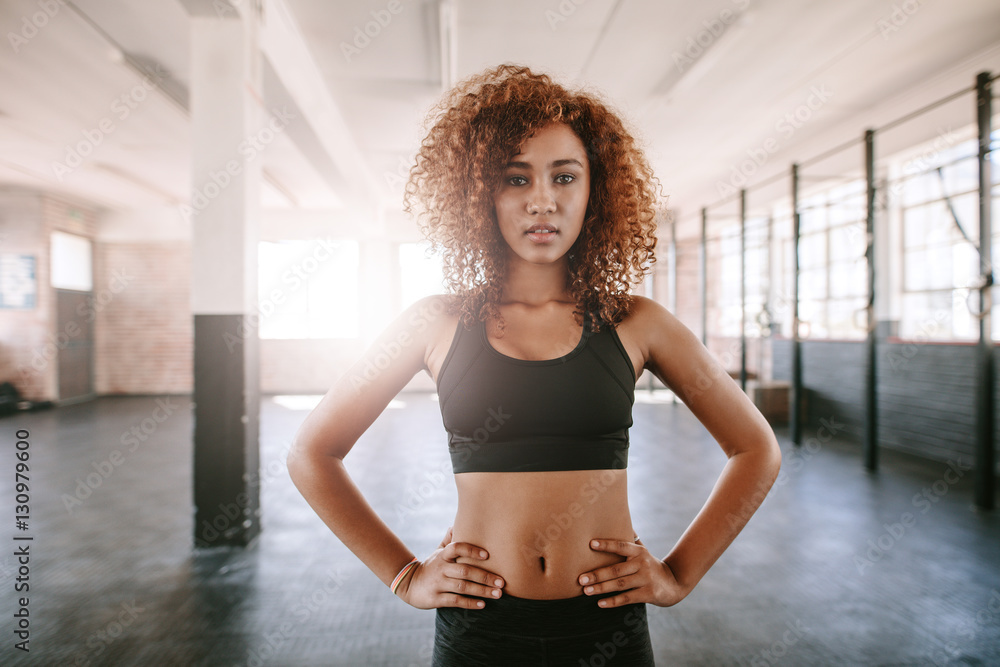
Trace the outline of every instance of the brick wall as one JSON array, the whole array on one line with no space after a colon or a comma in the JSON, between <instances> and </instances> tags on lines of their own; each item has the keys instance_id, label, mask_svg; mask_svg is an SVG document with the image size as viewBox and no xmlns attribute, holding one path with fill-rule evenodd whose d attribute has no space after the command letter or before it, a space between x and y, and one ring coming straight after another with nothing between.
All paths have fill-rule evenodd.
<instances>
[{"instance_id":1,"label":"brick wall","mask_svg":"<svg viewBox=\"0 0 1000 667\"><path fill-rule=\"evenodd\" d=\"M191 244L185 240L152 243L101 243L96 246L94 296L96 355L96 389L99 394L187 393L193 390L193 320L190 302L191 282Z\"/></svg>"},{"instance_id":2,"label":"brick wall","mask_svg":"<svg viewBox=\"0 0 1000 667\"><path fill-rule=\"evenodd\" d=\"M55 295L50 283L50 239L52 231L62 231L93 240L96 228L96 212L90 208L54 197L30 191L13 190L0 192L0 249L5 253L35 256L36 302L33 309L0 309L0 380L13 382L24 397L34 400L50 400L58 398L57 362L60 345L65 345L65 332L57 331Z\"/></svg>"}]
</instances>

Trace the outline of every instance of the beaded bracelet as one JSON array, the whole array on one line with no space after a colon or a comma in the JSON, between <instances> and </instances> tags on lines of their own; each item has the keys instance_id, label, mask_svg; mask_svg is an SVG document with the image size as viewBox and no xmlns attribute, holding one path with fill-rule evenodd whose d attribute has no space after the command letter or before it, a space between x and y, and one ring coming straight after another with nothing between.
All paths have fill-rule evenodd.
<instances>
[{"instance_id":1,"label":"beaded bracelet","mask_svg":"<svg viewBox=\"0 0 1000 667\"><path fill-rule=\"evenodd\" d=\"M393 580L390 586L392 592L395 596L399 585L409 570L419 563L418 557L414 557L410 562L405 565Z\"/></svg>"}]
</instances>

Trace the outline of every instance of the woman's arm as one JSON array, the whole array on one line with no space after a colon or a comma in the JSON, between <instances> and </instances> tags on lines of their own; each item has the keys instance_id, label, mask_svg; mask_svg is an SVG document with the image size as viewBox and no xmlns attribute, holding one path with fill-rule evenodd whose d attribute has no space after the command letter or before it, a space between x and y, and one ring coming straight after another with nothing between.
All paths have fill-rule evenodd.
<instances>
[{"instance_id":1,"label":"woman's arm","mask_svg":"<svg viewBox=\"0 0 1000 667\"><path fill-rule=\"evenodd\" d=\"M636 344L644 365L677 394L717 441L728 458L717 482L701 510L667 556L660 562L640 544L609 540L597 540L590 543L592 548L626 556L625 562L580 575L585 595L629 590L608 600L607 607L636 602L648 602L662 606L676 604L690 592L736 537L761 503L777 477L781 459L779 446L771 428L747 396L694 335L662 306L648 299L637 298L634 312L627 322L628 339Z\"/></svg>"},{"instance_id":2,"label":"woman's arm","mask_svg":"<svg viewBox=\"0 0 1000 667\"><path fill-rule=\"evenodd\" d=\"M446 317L442 317L444 297L429 297L409 308L333 386L300 427L288 457L289 473L294 483L310 505L342 542L388 586L400 570L413 559L413 554L372 509L345 469L343 459L360 437L415 374L426 367L426 360L433 351ZM486 552L471 544L452 543L442 546L409 573L397 592L408 603L421 608L448 606L477 607L477 600L469 596L489 597L498 578L485 570L454 562L458 557L485 558Z\"/></svg>"}]
</instances>

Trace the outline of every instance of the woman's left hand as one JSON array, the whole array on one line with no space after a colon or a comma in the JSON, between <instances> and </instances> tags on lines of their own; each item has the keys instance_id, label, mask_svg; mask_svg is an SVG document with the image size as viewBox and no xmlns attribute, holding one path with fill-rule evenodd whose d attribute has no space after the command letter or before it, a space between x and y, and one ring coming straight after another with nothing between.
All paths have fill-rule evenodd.
<instances>
[{"instance_id":1,"label":"woman's left hand","mask_svg":"<svg viewBox=\"0 0 1000 667\"><path fill-rule=\"evenodd\" d=\"M668 565L651 554L637 538L635 542L619 540L594 539L589 543L593 550L625 556L625 561L584 573L578 577L578 581L583 587L584 594L591 596L618 592L614 596L601 599L598 604L602 607L611 608L634 603L649 603L659 606L673 606L688 594L679 583Z\"/></svg>"}]
</instances>

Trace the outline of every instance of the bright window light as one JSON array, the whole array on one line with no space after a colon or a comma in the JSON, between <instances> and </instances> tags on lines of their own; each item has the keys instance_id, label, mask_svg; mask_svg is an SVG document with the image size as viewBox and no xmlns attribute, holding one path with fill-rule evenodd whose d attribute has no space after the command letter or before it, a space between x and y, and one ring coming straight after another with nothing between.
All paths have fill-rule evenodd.
<instances>
[{"instance_id":1,"label":"bright window light","mask_svg":"<svg viewBox=\"0 0 1000 667\"><path fill-rule=\"evenodd\" d=\"M93 287L92 280L92 248L90 240L83 237L61 232L53 232L51 236L51 283L53 288L83 291L91 291Z\"/></svg>"},{"instance_id":2,"label":"bright window light","mask_svg":"<svg viewBox=\"0 0 1000 667\"><path fill-rule=\"evenodd\" d=\"M359 336L358 272L358 243L353 241L331 242L319 239L270 242L260 242L259 247L259 289L260 337L264 339L310 339L355 338Z\"/></svg>"},{"instance_id":3,"label":"bright window light","mask_svg":"<svg viewBox=\"0 0 1000 667\"><path fill-rule=\"evenodd\" d=\"M427 251L430 244L423 242L419 243L404 243L399 245L399 252L401 309L404 309L423 297L444 292L442 266L439 255L428 255Z\"/></svg>"}]
</instances>

